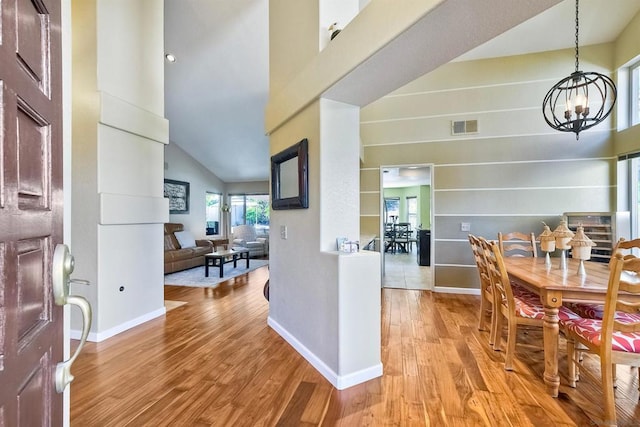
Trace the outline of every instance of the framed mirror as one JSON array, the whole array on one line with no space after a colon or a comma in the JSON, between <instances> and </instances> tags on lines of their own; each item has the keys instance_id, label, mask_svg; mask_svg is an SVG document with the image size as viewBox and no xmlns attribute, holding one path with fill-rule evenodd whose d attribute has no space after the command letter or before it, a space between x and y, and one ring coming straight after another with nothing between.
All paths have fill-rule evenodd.
<instances>
[{"instance_id":1,"label":"framed mirror","mask_svg":"<svg viewBox=\"0 0 640 427\"><path fill-rule=\"evenodd\" d=\"M274 210L295 209L299 209L308 208L308 140L305 138L292 146L276 154L271 157L271 205Z\"/></svg>"}]
</instances>

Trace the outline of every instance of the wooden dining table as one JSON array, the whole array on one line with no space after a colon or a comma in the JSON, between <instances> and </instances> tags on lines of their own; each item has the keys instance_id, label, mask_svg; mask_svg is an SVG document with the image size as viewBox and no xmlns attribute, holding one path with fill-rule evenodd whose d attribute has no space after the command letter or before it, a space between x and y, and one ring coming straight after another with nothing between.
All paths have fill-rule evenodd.
<instances>
[{"instance_id":1,"label":"wooden dining table","mask_svg":"<svg viewBox=\"0 0 640 427\"><path fill-rule=\"evenodd\" d=\"M539 295L545 312L543 323L543 332L545 369L543 378L548 391L553 397L557 397L560 381L558 373L558 346L559 334L558 311L564 302L573 301L595 301L604 303L609 277L609 267L607 263L584 261L584 274L579 274L579 260L573 259L566 259L566 269L560 269L560 258L551 258L551 266L546 266L544 258L524 257L505 257L504 261L509 277ZM626 277L626 279L640 282L640 277ZM640 299L640 296L633 296L628 300Z\"/></svg>"}]
</instances>

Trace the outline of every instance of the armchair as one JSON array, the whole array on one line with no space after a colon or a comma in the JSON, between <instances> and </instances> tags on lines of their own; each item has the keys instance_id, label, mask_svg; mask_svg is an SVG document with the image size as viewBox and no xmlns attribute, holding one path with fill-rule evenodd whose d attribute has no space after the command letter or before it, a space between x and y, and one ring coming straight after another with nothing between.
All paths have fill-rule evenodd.
<instances>
[{"instance_id":1,"label":"armchair","mask_svg":"<svg viewBox=\"0 0 640 427\"><path fill-rule=\"evenodd\" d=\"M238 225L233 227L233 237L231 246L240 247L249 249L249 257L255 257L268 255L268 238L264 237L257 237L257 233L255 227L252 225Z\"/></svg>"}]
</instances>

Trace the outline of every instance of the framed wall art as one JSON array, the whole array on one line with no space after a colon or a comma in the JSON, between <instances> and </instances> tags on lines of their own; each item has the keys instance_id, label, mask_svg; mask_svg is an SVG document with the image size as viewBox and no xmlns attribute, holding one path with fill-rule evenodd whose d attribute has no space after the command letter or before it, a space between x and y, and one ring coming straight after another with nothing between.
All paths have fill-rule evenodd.
<instances>
[{"instance_id":1,"label":"framed wall art","mask_svg":"<svg viewBox=\"0 0 640 427\"><path fill-rule=\"evenodd\" d=\"M164 179L164 197L169 199L169 206L170 214L189 214L189 183L170 179Z\"/></svg>"}]
</instances>

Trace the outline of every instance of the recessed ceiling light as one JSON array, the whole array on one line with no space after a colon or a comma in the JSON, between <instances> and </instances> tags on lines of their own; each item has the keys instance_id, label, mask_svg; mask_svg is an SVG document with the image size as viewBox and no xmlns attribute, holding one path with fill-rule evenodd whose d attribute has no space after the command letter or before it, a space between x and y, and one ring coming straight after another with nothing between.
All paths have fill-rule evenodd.
<instances>
[{"instance_id":1,"label":"recessed ceiling light","mask_svg":"<svg viewBox=\"0 0 640 427\"><path fill-rule=\"evenodd\" d=\"M172 63L176 62L176 58L175 55L171 54L172 53L168 53L165 55L165 59L169 62Z\"/></svg>"}]
</instances>

